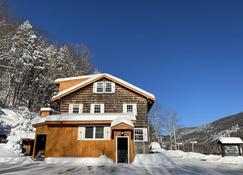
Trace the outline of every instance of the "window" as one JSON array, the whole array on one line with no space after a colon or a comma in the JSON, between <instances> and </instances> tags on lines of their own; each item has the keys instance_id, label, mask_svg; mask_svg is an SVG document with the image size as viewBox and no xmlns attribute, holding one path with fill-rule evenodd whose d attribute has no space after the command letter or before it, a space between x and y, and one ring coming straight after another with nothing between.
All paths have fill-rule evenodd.
<instances>
[{"instance_id":1,"label":"window","mask_svg":"<svg viewBox=\"0 0 243 175\"><path fill-rule=\"evenodd\" d=\"M100 139L106 140L110 140L111 138L111 128L108 126L79 126L78 129L77 139L80 140L102 140Z\"/></svg>"},{"instance_id":2,"label":"window","mask_svg":"<svg viewBox=\"0 0 243 175\"><path fill-rule=\"evenodd\" d=\"M104 104L91 104L91 113L104 113Z\"/></svg>"},{"instance_id":3,"label":"window","mask_svg":"<svg viewBox=\"0 0 243 175\"><path fill-rule=\"evenodd\" d=\"M85 130L85 138L93 138L93 127L86 127Z\"/></svg>"},{"instance_id":4,"label":"window","mask_svg":"<svg viewBox=\"0 0 243 175\"><path fill-rule=\"evenodd\" d=\"M115 83L108 81L103 81L101 82L95 82L93 85L93 92L96 93L114 93L115 91Z\"/></svg>"},{"instance_id":5,"label":"window","mask_svg":"<svg viewBox=\"0 0 243 175\"><path fill-rule=\"evenodd\" d=\"M137 115L137 104L123 104L123 113L132 113L136 115Z\"/></svg>"},{"instance_id":6,"label":"window","mask_svg":"<svg viewBox=\"0 0 243 175\"><path fill-rule=\"evenodd\" d=\"M79 113L79 105L73 105L73 113Z\"/></svg>"},{"instance_id":7,"label":"window","mask_svg":"<svg viewBox=\"0 0 243 175\"><path fill-rule=\"evenodd\" d=\"M135 129L134 133L134 137L136 142L144 142L148 141L147 134L147 128L135 128L134 131Z\"/></svg>"},{"instance_id":8,"label":"window","mask_svg":"<svg viewBox=\"0 0 243 175\"><path fill-rule=\"evenodd\" d=\"M69 113L72 114L76 114L84 112L83 111L83 104L69 104Z\"/></svg>"},{"instance_id":9,"label":"window","mask_svg":"<svg viewBox=\"0 0 243 175\"><path fill-rule=\"evenodd\" d=\"M85 139L104 139L104 127L102 126L98 126L94 127L96 126L92 126L90 127L85 127Z\"/></svg>"},{"instance_id":10,"label":"window","mask_svg":"<svg viewBox=\"0 0 243 175\"><path fill-rule=\"evenodd\" d=\"M97 85L97 91L98 93L102 93L104 90L104 83L102 82L98 82Z\"/></svg>"},{"instance_id":11,"label":"window","mask_svg":"<svg viewBox=\"0 0 243 175\"><path fill-rule=\"evenodd\" d=\"M105 85L105 92L112 92L112 83L110 82L106 82Z\"/></svg>"},{"instance_id":12,"label":"window","mask_svg":"<svg viewBox=\"0 0 243 175\"><path fill-rule=\"evenodd\" d=\"M95 138L104 138L104 127L96 127L96 131Z\"/></svg>"}]
</instances>

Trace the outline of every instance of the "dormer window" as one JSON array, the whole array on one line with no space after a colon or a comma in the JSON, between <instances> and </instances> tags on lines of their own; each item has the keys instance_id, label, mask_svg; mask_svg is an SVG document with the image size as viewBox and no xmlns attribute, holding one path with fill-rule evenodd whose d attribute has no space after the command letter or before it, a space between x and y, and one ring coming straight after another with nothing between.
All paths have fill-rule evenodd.
<instances>
[{"instance_id":1,"label":"dormer window","mask_svg":"<svg viewBox=\"0 0 243 175\"><path fill-rule=\"evenodd\" d=\"M103 81L101 82L95 82L93 85L93 92L96 93L114 93L115 91L115 83L108 81Z\"/></svg>"}]
</instances>

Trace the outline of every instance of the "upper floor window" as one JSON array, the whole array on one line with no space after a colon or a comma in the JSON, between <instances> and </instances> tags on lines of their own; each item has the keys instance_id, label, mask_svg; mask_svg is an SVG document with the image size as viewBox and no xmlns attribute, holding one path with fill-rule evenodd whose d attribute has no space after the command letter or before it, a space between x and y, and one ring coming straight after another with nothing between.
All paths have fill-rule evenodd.
<instances>
[{"instance_id":1,"label":"upper floor window","mask_svg":"<svg viewBox=\"0 0 243 175\"><path fill-rule=\"evenodd\" d=\"M147 130L147 128L134 128L134 138L136 142L144 142L148 141Z\"/></svg>"},{"instance_id":2,"label":"upper floor window","mask_svg":"<svg viewBox=\"0 0 243 175\"><path fill-rule=\"evenodd\" d=\"M136 115L137 115L137 104L123 104L123 113L132 113Z\"/></svg>"},{"instance_id":3,"label":"upper floor window","mask_svg":"<svg viewBox=\"0 0 243 175\"><path fill-rule=\"evenodd\" d=\"M84 112L83 111L83 104L69 104L69 113L72 114L76 114Z\"/></svg>"},{"instance_id":4,"label":"upper floor window","mask_svg":"<svg viewBox=\"0 0 243 175\"><path fill-rule=\"evenodd\" d=\"M104 104L91 104L91 108L90 106L91 110L91 113L104 113Z\"/></svg>"},{"instance_id":5,"label":"upper floor window","mask_svg":"<svg viewBox=\"0 0 243 175\"><path fill-rule=\"evenodd\" d=\"M101 82L95 82L93 85L93 92L96 93L114 93L115 91L115 83L108 81L103 81Z\"/></svg>"}]
</instances>

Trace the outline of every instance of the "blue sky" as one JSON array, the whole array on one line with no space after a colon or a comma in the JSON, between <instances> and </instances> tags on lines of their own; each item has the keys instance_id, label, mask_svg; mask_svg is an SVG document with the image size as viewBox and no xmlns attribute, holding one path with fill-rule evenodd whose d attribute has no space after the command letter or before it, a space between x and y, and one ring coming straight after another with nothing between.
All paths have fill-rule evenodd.
<instances>
[{"instance_id":1,"label":"blue sky","mask_svg":"<svg viewBox=\"0 0 243 175\"><path fill-rule=\"evenodd\" d=\"M154 94L162 106L176 110L180 119L180 123L185 126L198 126L228 115L243 111L243 1L237 0L232 1L218 0L192 0L164 1L124 0L114 1L74 0L70 1L46 0L37 1L21 0L10 0L9 5L21 20L30 20L33 25L47 31L53 41L65 43L85 43L91 50L93 63L100 71L112 74L130 82Z\"/></svg>"}]
</instances>

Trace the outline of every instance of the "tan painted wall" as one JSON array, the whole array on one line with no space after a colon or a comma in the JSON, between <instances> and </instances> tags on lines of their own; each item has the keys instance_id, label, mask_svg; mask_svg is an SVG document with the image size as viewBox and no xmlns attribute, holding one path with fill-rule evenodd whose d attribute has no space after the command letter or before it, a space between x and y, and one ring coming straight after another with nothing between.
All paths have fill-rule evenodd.
<instances>
[{"instance_id":1,"label":"tan painted wall","mask_svg":"<svg viewBox=\"0 0 243 175\"><path fill-rule=\"evenodd\" d=\"M46 134L47 136L45 153L45 157L98 157L103 154L110 158L115 162L116 158L116 149L115 138L110 140L77 140L78 126L70 125L59 127L61 126L48 126L40 126L36 128L36 135L42 134ZM130 147L130 162L132 162L134 158L134 144L132 139L131 141L131 131L126 131L125 134L129 136L130 140L129 139ZM115 136L120 135L120 131L115 131ZM34 146L34 151L33 155L35 155L35 150L36 142Z\"/></svg>"}]
</instances>

